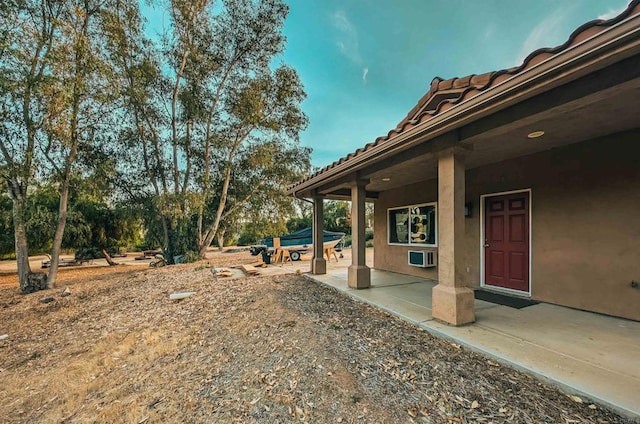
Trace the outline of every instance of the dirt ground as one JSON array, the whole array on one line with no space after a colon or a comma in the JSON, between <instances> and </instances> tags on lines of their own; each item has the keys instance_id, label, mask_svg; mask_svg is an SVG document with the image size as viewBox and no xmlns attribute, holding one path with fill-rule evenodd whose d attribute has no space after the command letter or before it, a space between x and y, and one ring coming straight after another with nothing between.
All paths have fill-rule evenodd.
<instances>
[{"instance_id":1,"label":"dirt ground","mask_svg":"<svg viewBox=\"0 0 640 424\"><path fill-rule=\"evenodd\" d=\"M625 422L624 418L586 399L572 398L532 378L451 343L433 337L411 325L296 274L216 280L209 268L252 262L256 259L245 252L216 254L206 263L157 268L127 266L63 270L58 288L24 296L8 281L0 287L0 333L9 335L0 342L0 422L58 423L102 422L157 423L177 422L406 423L516 422L521 423L594 423ZM196 294L180 301L169 300L170 293L195 290ZM45 304L38 300L49 295L56 300ZM60 294L66 286L72 294L64 298Z\"/></svg>"},{"instance_id":2,"label":"dirt ground","mask_svg":"<svg viewBox=\"0 0 640 424\"><path fill-rule=\"evenodd\" d=\"M125 270L119 267L109 267L105 259L96 259L77 266L59 267L59 278L62 284L68 280L103 275L107 273L121 273ZM17 268L16 260L9 260L7 261L0 261L0 288L5 287L18 287ZM135 260L136 256L141 255L141 252L129 252L126 257L113 258L114 262L129 266L126 272L132 271L131 267L140 269L144 268L148 268L152 259L140 260ZM31 256L29 262L33 272L37 272L42 271L46 272L49 270L40 268L42 261L49 261L49 256L43 255L38 256ZM73 255L62 255L61 258L69 259L73 258Z\"/></svg>"}]
</instances>

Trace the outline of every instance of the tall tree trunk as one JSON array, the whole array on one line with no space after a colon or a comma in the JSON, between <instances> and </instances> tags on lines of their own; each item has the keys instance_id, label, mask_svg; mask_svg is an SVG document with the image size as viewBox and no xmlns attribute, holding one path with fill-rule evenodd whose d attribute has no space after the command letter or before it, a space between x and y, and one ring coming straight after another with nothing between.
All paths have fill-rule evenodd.
<instances>
[{"instance_id":1,"label":"tall tree trunk","mask_svg":"<svg viewBox=\"0 0 640 424\"><path fill-rule=\"evenodd\" d=\"M222 91L226 84L235 66L246 51L244 51L240 54L236 54L228 66L222 79L218 86L210 109L206 127L203 170L204 168L204 177L202 181L202 198L198 213L197 225L198 237L198 245L202 246L205 240L203 223L204 219L204 209L210 190L209 184L210 180L211 140L212 126Z\"/></svg>"},{"instance_id":2,"label":"tall tree trunk","mask_svg":"<svg viewBox=\"0 0 640 424\"><path fill-rule=\"evenodd\" d=\"M71 175L78 151L79 137L80 110L83 95L82 82L89 77L85 69L86 65L85 48L88 41L89 26L93 13L98 13L99 9L90 10L88 0L84 1L84 14L81 31L74 43L74 63L75 69L74 76L72 109L70 119L70 139L69 152L65 160L62 176L62 185L60 194L58 222L54 237L51 258L50 270L47 281L47 288L54 288L56 282L62 242L66 225L68 212L68 201Z\"/></svg>"},{"instance_id":3,"label":"tall tree trunk","mask_svg":"<svg viewBox=\"0 0 640 424\"><path fill-rule=\"evenodd\" d=\"M218 232L217 236L218 244L218 249L219 251L223 251L224 246L225 232L227 232L223 229L220 229Z\"/></svg>"},{"instance_id":4,"label":"tall tree trunk","mask_svg":"<svg viewBox=\"0 0 640 424\"><path fill-rule=\"evenodd\" d=\"M43 1L40 8L41 16L34 9L33 22L40 28L34 28L36 32L28 34L35 36L36 46L31 52L31 58L29 62L29 71L23 76L22 81L24 93L21 101L22 105L22 121L26 134L27 143L24 149L20 149L24 154L23 162L14 161L14 153L9 151L5 146L4 141L0 142L0 150L11 171L7 181L9 191L13 204L13 216L15 247L20 288L23 293L30 293L43 287L31 285L30 278L32 274L29 263L28 246L25 225L25 209L27 197L27 191L32 173L32 168L34 157L34 150L37 126L32 113L32 98L37 90L44 74L56 27L54 16L50 15L53 10L48 3ZM43 277L41 272L39 278Z\"/></svg>"},{"instance_id":5,"label":"tall tree trunk","mask_svg":"<svg viewBox=\"0 0 640 424\"><path fill-rule=\"evenodd\" d=\"M220 224L224 210L226 206L226 202L231 174L231 166L229 163L225 172L226 174L221 193L220 200L216 213L216 216L214 221L209 227L206 235L203 241L199 246L199 258L204 260L207 249L211 244L219 230Z\"/></svg>"},{"instance_id":6,"label":"tall tree trunk","mask_svg":"<svg viewBox=\"0 0 640 424\"><path fill-rule=\"evenodd\" d=\"M17 198L13 198L13 218L16 254L18 273L20 288L23 293L27 293L31 291L29 288L29 275L31 274L31 270L29 262L28 245L25 226L25 218L24 214L25 204L25 199L21 197Z\"/></svg>"},{"instance_id":7,"label":"tall tree trunk","mask_svg":"<svg viewBox=\"0 0 640 424\"><path fill-rule=\"evenodd\" d=\"M168 220L166 217L162 216L161 217L163 230L163 234L164 240L163 246L168 246L169 244L169 232L170 232Z\"/></svg>"},{"instance_id":8,"label":"tall tree trunk","mask_svg":"<svg viewBox=\"0 0 640 424\"><path fill-rule=\"evenodd\" d=\"M51 256L50 270L47 281L47 288L51 288L55 287L57 277L59 261L61 250L62 241L66 224L68 212L68 203L69 185L68 181L64 181L60 197L58 220L58 222L54 238Z\"/></svg>"},{"instance_id":9,"label":"tall tree trunk","mask_svg":"<svg viewBox=\"0 0 640 424\"><path fill-rule=\"evenodd\" d=\"M113 261L112 257L110 256L106 250L107 249L102 249L102 253L109 266L114 266L118 265L117 263Z\"/></svg>"},{"instance_id":10,"label":"tall tree trunk","mask_svg":"<svg viewBox=\"0 0 640 424\"><path fill-rule=\"evenodd\" d=\"M226 207L226 203L229 189L234 158L237 150L247 137L248 137L255 127L252 127L239 138L235 140L234 144L227 156L227 162L225 168L225 177L220 195L220 201L216 212L216 216L213 223L208 228L205 237L199 245L199 258L204 259L206 253L206 249L210 246L216 235L219 229L222 218Z\"/></svg>"},{"instance_id":11,"label":"tall tree trunk","mask_svg":"<svg viewBox=\"0 0 640 424\"><path fill-rule=\"evenodd\" d=\"M171 120L172 134L173 166L174 191L177 195L180 191L180 175L179 170L178 147L179 143L178 136L178 99L181 79L186 63L189 51L185 50L183 54L179 68L176 73L176 80L173 89L171 106L172 122Z\"/></svg>"}]
</instances>

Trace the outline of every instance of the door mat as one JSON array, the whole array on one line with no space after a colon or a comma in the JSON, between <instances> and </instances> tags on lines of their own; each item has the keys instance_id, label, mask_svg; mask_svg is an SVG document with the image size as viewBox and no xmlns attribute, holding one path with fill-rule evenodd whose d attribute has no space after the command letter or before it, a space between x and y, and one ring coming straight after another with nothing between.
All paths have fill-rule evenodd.
<instances>
[{"instance_id":1,"label":"door mat","mask_svg":"<svg viewBox=\"0 0 640 424\"><path fill-rule=\"evenodd\" d=\"M492 303L506 306L518 309L520 309L540 303L539 302L527 299L519 298L491 292L482 290L475 290L474 293L475 299L486 301Z\"/></svg>"}]
</instances>

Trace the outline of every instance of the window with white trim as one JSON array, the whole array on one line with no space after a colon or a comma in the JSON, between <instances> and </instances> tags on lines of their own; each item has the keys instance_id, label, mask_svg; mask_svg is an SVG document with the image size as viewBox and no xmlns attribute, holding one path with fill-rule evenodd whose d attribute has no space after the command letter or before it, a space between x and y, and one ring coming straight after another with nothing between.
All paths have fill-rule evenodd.
<instances>
[{"instance_id":1,"label":"window with white trim","mask_svg":"<svg viewBox=\"0 0 640 424\"><path fill-rule=\"evenodd\" d=\"M416 245L437 247L437 231L436 229L437 203L429 203L427 204L412 205L401 207L388 209L388 243L402 245Z\"/></svg>"}]
</instances>

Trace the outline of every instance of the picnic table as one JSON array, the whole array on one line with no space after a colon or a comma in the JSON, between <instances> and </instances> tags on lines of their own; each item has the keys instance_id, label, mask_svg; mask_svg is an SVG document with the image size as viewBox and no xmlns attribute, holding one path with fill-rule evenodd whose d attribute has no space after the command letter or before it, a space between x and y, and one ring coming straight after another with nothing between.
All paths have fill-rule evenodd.
<instances>
[{"instance_id":1,"label":"picnic table","mask_svg":"<svg viewBox=\"0 0 640 424\"><path fill-rule=\"evenodd\" d=\"M140 256L137 256L133 259L137 260L141 260L150 259L156 258L157 255L162 255L162 251L158 250L144 250Z\"/></svg>"}]
</instances>

